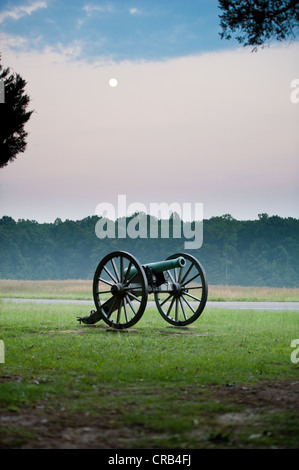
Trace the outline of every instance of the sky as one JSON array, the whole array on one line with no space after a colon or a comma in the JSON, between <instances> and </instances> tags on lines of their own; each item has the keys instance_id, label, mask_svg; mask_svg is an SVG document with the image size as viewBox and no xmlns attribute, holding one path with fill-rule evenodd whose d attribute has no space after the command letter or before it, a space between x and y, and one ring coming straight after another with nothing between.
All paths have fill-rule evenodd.
<instances>
[{"instance_id":1,"label":"sky","mask_svg":"<svg viewBox=\"0 0 299 470\"><path fill-rule=\"evenodd\" d=\"M220 39L218 0L160 0L62 1L2 0L0 7L0 48L2 65L21 75L27 81L26 90L31 99L29 109L35 110L26 126L28 134L26 151L0 171L0 217L7 215L16 219L26 219L52 223L56 218L78 220L97 214L97 207L104 202L113 204L117 212L119 195L126 196L127 204L140 203L147 208L153 203L203 204L203 218L228 214L240 220L257 219L260 213L299 218L298 158L299 154L299 42L274 44L254 52L239 45L236 40L226 41ZM117 87L108 85L111 78L117 79Z\"/></svg>"}]
</instances>

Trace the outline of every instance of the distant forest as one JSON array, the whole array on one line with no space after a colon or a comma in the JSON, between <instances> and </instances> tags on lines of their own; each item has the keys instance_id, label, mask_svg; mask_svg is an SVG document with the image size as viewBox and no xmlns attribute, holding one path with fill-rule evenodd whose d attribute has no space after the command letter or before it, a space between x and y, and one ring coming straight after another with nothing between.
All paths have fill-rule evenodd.
<instances>
[{"instance_id":1,"label":"distant forest","mask_svg":"<svg viewBox=\"0 0 299 470\"><path fill-rule=\"evenodd\" d=\"M37 280L64 279L92 279L97 265L106 254L113 251L124 250L135 256L142 263L162 260L172 254L186 252L184 246L185 238L173 238L170 219L170 238L158 238L109 238L99 239L95 233L95 226L99 219L96 215L75 221L56 219L54 223L39 223L35 221L21 219L17 221L5 215L0 221L0 279ZM187 251L200 261L206 270L209 285L225 285L287 287L299 287L299 219L260 214L258 220L241 221L234 219L230 214L221 216L213 217L203 222L203 245L199 249ZM133 216L126 219L127 224Z\"/></svg>"}]
</instances>

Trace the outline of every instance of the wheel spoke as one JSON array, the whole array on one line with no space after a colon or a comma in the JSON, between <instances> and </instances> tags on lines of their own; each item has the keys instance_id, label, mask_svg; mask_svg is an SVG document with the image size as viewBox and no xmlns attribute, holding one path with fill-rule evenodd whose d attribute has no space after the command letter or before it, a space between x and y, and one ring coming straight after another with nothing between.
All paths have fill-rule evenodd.
<instances>
[{"instance_id":1,"label":"wheel spoke","mask_svg":"<svg viewBox=\"0 0 299 470\"><path fill-rule=\"evenodd\" d=\"M113 267L116 277L119 283L120 279L119 275L115 262L113 258L111 259L111 263Z\"/></svg>"},{"instance_id":2,"label":"wheel spoke","mask_svg":"<svg viewBox=\"0 0 299 470\"><path fill-rule=\"evenodd\" d=\"M183 300L185 301L188 306L192 311L195 315L195 312L193 308L188 301L184 296L183 294L182 296Z\"/></svg>"},{"instance_id":3,"label":"wheel spoke","mask_svg":"<svg viewBox=\"0 0 299 470\"><path fill-rule=\"evenodd\" d=\"M129 322L128 311L127 313L126 302L126 297L123 299L124 311L127 324Z\"/></svg>"},{"instance_id":4,"label":"wheel spoke","mask_svg":"<svg viewBox=\"0 0 299 470\"><path fill-rule=\"evenodd\" d=\"M121 299L118 307L118 310L116 322L119 323L120 323L121 311L123 299Z\"/></svg>"},{"instance_id":5,"label":"wheel spoke","mask_svg":"<svg viewBox=\"0 0 299 470\"><path fill-rule=\"evenodd\" d=\"M184 281L186 277L187 277L193 266L192 262L188 269L184 275L183 279L181 279L181 283L182 285Z\"/></svg>"},{"instance_id":6,"label":"wheel spoke","mask_svg":"<svg viewBox=\"0 0 299 470\"><path fill-rule=\"evenodd\" d=\"M161 308L170 298L171 298L173 294L171 294L165 299L164 300L160 305Z\"/></svg>"},{"instance_id":7,"label":"wheel spoke","mask_svg":"<svg viewBox=\"0 0 299 470\"><path fill-rule=\"evenodd\" d=\"M127 287L132 281L137 275L138 277L139 272L138 274L138 270L132 277L132 278L129 279L124 285L124 287Z\"/></svg>"},{"instance_id":8,"label":"wheel spoke","mask_svg":"<svg viewBox=\"0 0 299 470\"><path fill-rule=\"evenodd\" d=\"M99 281L104 282L106 284L111 286L111 288L114 284L111 283L111 282L104 280L106 279L100 278L99 277Z\"/></svg>"},{"instance_id":9,"label":"wheel spoke","mask_svg":"<svg viewBox=\"0 0 299 470\"><path fill-rule=\"evenodd\" d=\"M187 286L185 285L191 282L200 275L199 271L198 273L187 281L186 281L183 283L182 284L183 286Z\"/></svg>"},{"instance_id":10,"label":"wheel spoke","mask_svg":"<svg viewBox=\"0 0 299 470\"><path fill-rule=\"evenodd\" d=\"M202 300L198 298L186 292L185 291L185 295L186 295L194 299L195 300L200 302Z\"/></svg>"},{"instance_id":11,"label":"wheel spoke","mask_svg":"<svg viewBox=\"0 0 299 470\"><path fill-rule=\"evenodd\" d=\"M134 298L136 300L141 303L141 300L136 296L129 291L127 291L127 294Z\"/></svg>"},{"instance_id":12,"label":"wheel spoke","mask_svg":"<svg viewBox=\"0 0 299 470\"><path fill-rule=\"evenodd\" d=\"M175 283L175 281L170 271L167 271L171 279L172 283Z\"/></svg>"},{"instance_id":13,"label":"wheel spoke","mask_svg":"<svg viewBox=\"0 0 299 470\"><path fill-rule=\"evenodd\" d=\"M180 267L179 277L178 278L178 282L181 283L181 279L183 271L183 267Z\"/></svg>"},{"instance_id":14,"label":"wheel spoke","mask_svg":"<svg viewBox=\"0 0 299 470\"><path fill-rule=\"evenodd\" d=\"M193 287L188 287L188 290L194 289L192 290L197 289L203 289L203 286L191 286Z\"/></svg>"},{"instance_id":15,"label":"wheel spoke","mask_svg":"<svg viewBox=\"0 0 299 470\"><path fill-rule=\"evenodd\" d=\"M123 281L123 284L126 285L130 270L131 270L132 265L132 261L130 259L130 262L126 272L125 277Z\"/></svg>"},{"instance_id":16,"label":"wheel spoke","mask_svg":"<svg viewBox=\"0 0 299 470\"><path fill-rule=\"evenodd\" d=\"M167 312L167 316L169 316L171 310L174 302L175 301L175 297L173 295L173 298Z\"/></svg>"},{"instance_id":17,"label":"wheel spoke","mask_svg":"<svg viewBox=\"0 0 299 470\"><path fill-rule=\"evenodd\" d=\"M178 310L179 298L176 298L175 311L175 320L177 323L178 319Z\"/></svg>"},{"instance_id":18,"label":"wheel spoke","mask_svg":"<svg viewBox=\"0 0 299 470\"><path fill-rule=\"evenodd\" d=\"M187 315L186 315L183 303L181 297L179 297L179 299L181 307L185 320L187 320Z\"/></svg>"},{"instance_id":19,"label":"wheel spoke","mask_svg":"<svg viewBox=\"0 0 299 470\"><path fill-rule=\"evenodd\" d=\"M112 279L114 283L117 283L117 281L114 277L110 272L106 266L103 267L103 268L111 279Z\"/></svg>"},{"instance_id":20,"label":"wheel spoke","mask_svg":"<svg viewBox=\"0 0 299 470\"><path fill-rule=\"evenodd\" d=\"M129 297L126 296L126 298L134 314L137 315L137 314L136 310L135 310L133 305Z\"/></svg>"},{"instance_id":21,"label":"wheel spoke","mask_svg":"<svg viewBox=\"0 0 299 470\"><path fill-rule=\"evenodd\" d=\"M120 258L120 282L123 282L123 273L124 275L123 270L124 272L123 267L123 262L124 260L122 255Z\"/></svg>"}]
</instances>

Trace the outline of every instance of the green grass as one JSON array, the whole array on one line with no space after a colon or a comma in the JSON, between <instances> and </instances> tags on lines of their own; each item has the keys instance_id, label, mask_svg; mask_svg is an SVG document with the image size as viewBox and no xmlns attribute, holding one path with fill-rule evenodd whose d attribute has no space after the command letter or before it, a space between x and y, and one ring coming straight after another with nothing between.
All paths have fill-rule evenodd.
<instances>
[{"instance_id":1,"label":"green grass","mask_svg":"<svg viewBox=\"0 0 299 470\"><path fill-rule=\"evenodd\" d=\"M294 447L298 446L298 409L265 408L244 406L233 398L237 390L258 393L260 385L280 383L291 384L298 380L298 365L290 361L292 340L299 337L299 312L278 312L219 310L206 308L199 320L188 328L174 328L167 324L154 309L148 308L134 329L121 332L107 329L102 321L95 326L78 325L75 317L89 313L88 307L76 306L0 303L0 338L5 343L5 363L0 364L0 447L21 447L37 440L39 436L48 433L32 426L1 420L1 415L19 417L44 412L53 428L52 435L58 425L74 429L82 419L86 429L93 422L116 434L114 444L123 447L195 448L202 447ZM221 423L220 417L232 413L245 413L250 417L244 424ZM109 448L111 442L102 429L102 442Z\"/></svg>"}]
</instances>

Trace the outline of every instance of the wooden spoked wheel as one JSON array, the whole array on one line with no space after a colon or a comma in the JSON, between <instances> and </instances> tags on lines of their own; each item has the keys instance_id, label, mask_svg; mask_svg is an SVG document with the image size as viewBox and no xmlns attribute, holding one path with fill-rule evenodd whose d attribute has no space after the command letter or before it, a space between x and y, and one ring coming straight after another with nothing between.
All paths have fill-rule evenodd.
<instances>
[{"instance_id":1,"label":"wooden spoked wheel","mask_svg":"<svg viewBox=\"0 0 299 470\"><path fill-rule=\"evenodd\" d=\"M180 253L169 256L166 260L176 258L182 255L186 261L185 265L182 267L171 269L165 272L164 275L167 281L173 284L173 290L162 293L155 293L155 301L158 309L163 318L172 325L179 326L184 326L192 323L200 316L206 304L208 292L208 286L205 272L202 266L196 258L188 254Z\"/></svg>"},{"instance_id":2,"label":"wooden spoked wheel","mask_svg":"<svg viewBox=\"0 0 299 470\"><path fill-rule=\"evenodd\" d=\"M93 283L93 295L96 308L100 313L104 321L110 326L117 329L129 328L138 322L142 315L146 307L148 294L148 286L146 276L142 267L138 260L127 252L118 251L109 254L101 260L95 272Z\"/></svg>"}]
</instances>

